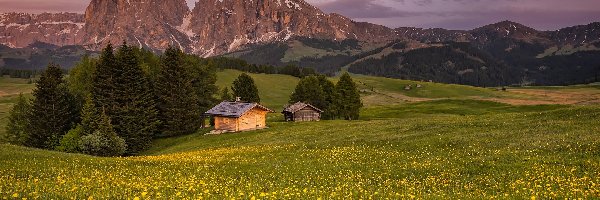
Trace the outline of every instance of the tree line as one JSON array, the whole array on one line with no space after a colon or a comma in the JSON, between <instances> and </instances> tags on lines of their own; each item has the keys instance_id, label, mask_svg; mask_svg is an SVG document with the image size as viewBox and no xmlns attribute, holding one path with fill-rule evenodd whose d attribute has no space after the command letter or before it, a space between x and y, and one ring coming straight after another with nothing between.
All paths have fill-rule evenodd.
<instances>
[{"instance_id":1,"label":"tree line","mask_svg":"<svg viewBox=\"0 0 600 200\"><path fill-rule=\"evenodd\" d=\"M29 100L21 95L10 113L7 131L9 142L32 147L70 152L77 152L100 156L134 155L148 148L154 138L175 136L194 133L202 126L202 113L218 101L214 97L218 90L216 86L216 69L203 63L202 59L196 56L188 55L176 48L170 47L160 57L152 52L123 44L115 50L110 44L102 50L99 58L84 57L70 73L68 78L64 78L61 67L52 63L42 72L33 92L33 99Z\"/></svg>"},{"instance_id":2,"label":"tree line","mask_svg":"<svg viewBox=\"0 0 600 200\"><path fill-rule=\"evenodd\" d=\"M279 74L288 75L300 78L307 76L319 74L312 68L304 67L300 67L291 64L283 66L266 65L250 64L245 60L236 58L224 57L215 57L213 58L209 58L203 59L203 63L209 66L213 66L214 68L222 70L225 69L233 69L245 72L255 73L274 74Z\"/></svg>"},{"instance_id":3,"label":"tree line","mask_svg":"<svg viewBox=\"0 0 600 200\"><path fill-rule=\"evenodd\" d=\"M326 77L322 75L316 76L309 76L302 78L296 87L294 92L290 97L289 103L304 102L312 105L324 111L321 116L325 120L343 119L348 120L356 120L359 118L360 110L363 106L357 86L348 73L344 73L339 79L336 85Z\"/></svg>"}]
</instances>

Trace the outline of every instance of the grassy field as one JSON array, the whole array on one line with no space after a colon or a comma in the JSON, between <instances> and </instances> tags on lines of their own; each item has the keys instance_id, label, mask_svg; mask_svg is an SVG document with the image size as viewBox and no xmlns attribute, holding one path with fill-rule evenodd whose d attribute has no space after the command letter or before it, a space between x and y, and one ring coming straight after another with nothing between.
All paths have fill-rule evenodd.
<instances>
[{"instance_id":1,"label":"grassy field","mask_svg":"<svg viewBox=\"0 0 600 200\"><path fill-rule=\"evenodd\" d=\"M121 158L99 158L82 155L53 152L0 144L0 198L16 199L27 198L62 199L66 198L179 199L346 199L351 198L374 199L400 199L415 198L438 199L479 199L502 198L513 199L600 198L600 106L596 104L546 105L515 105L481 100L486 99L506 100L515 99L536 101L539 97L529 94L506 92L455 85L425 84L422 90L405 91L403 85L417 82L359 76L355 78L371 91L362 93L367 106L361 111L362 119L357 121L326 121L310 123L284 123L271 118L268 129L234 134L204 135L208 130L202 130L192 135L157 140L152 147L141 156ZM284 104L298 79L287 76L253 74L265 104L274 108ZM228 86L240 72L227 70L219 73L219 86ZM582 91L577 86L558 89L584 92L594 92L594 86L584 86ZM388 100L377 100L388 94Z\"/></svg>"}]
</instances>

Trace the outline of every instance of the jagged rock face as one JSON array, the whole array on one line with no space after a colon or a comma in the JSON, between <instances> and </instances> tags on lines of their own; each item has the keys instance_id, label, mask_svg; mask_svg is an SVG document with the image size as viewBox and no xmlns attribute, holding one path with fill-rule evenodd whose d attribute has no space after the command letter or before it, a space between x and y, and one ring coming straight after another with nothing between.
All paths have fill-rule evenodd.
<instances>
[{"instance_id":1,"label":"jagged rock face","mask_svg":"<svg viewBox=\"0 0 600 200\"><path fill-rule=\"evenodd\" d=\"M550 32L539 31L513 22L505 21L469 31L459 31L440 29L400 28L394 29L369 23L355 22L341 15L335 14L327 14L302 0L199 0L192 12L188 9L185 0L92 0L87 9L85 15L72 13L42 14L37 15L12 13L0 15L0 43L12 47L25 47L37 41L61 46L68 45L82 45L91 50L99 50L108 43L119 44L124 41L130 44L157 50L163 50L170 45L178 46L187 52L205 56L214 56L246 48L248 44L267 43L289 40L294 37L306 37L335 40L354 39L364 42L387 42L399 39L415 40L425 43L452 41L477 43L483 46L496 40L507 39L544 44L548 46L561 45L578 45L584 43L597 43L600 39L600 23L572 27Z\"/></svg>"},{"instance_id":2,"label":"jagged rock face","mask_svg":"<svg viewBox=\"0 0 600 200\"><path fill-rule=\"evenodd\" d=\"M68 13L60 13L52 14L48 13L40 14L10 13L0 14L0 43L13 48L18 47L25 47L37 41L47 43L55 44L60 46L69 45L80 44L82 34L81 34L84 23L84 18L82 14Z\"/></svg>"},{"instance_id":3,"label":"jagged rock face","mask_svg":"<svg viewBox=\"0 0 600 200\"><path fill-rule=\"evenodd\" d=\"M193 46L197 47L196 53L207 55L213 55L233 51L246 44L253 43L261 43L287 40L294 36L321 38L336 40L351 39L366 40L389 39L394 35L392 30L386 27L364 23L356 23L345 17L335 14L327 14L302 0L256 0L250 1L228 0L204 0L198 2L193 10L189 26L184 28L189 32L188 36L199 41Z\"/></svg>"},{"instance_id":4,"label":"jagged rock face","mask_svg":"<svg viewBox=\"0 0 600 200\"><path fill-rule=\"evenodd\" d=\"M184 0L92 0L86 11L85 18L85 35L82 43L92 49L100 49L108 43L119 44L125 41L133 45L137 45L154 49L164 49L170 45L180 46L183 50L189 50L190 41L184 34L177 30L177 27L181 25L185 16L190 12Z\"/></svg>"}]
</instances>

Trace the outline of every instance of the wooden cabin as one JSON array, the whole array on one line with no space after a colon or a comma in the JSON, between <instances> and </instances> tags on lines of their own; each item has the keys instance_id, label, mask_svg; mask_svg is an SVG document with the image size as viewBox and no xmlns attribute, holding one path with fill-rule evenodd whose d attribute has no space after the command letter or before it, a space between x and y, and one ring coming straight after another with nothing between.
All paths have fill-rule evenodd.
<instances>
[{"instance_id":1,"label":"wooden cabin","mask_svg":"<svg viewBox=\"0 0 600 200\"><path fill-rule=\"evenodd\" d=\"M273 112L273 111L257 103L233 102L225 101L206 112L205 115L214 117L215 131L235 132L255 130L266 128L266 117L267 113Z\"/></svg>"},{"instance_id":2,"label":"wooden cabin","mask_svg":"<svg viewBox=\"0 0 600 200\"><path fill-rule=\"evenodd\" d=\"M321 114L323 111L316 107L302 102L298 102L296 103L285 107L282 113L283 113L286 121L302 122L309 121L320 121L321 117Z\"/></svg>"}]
</instances>

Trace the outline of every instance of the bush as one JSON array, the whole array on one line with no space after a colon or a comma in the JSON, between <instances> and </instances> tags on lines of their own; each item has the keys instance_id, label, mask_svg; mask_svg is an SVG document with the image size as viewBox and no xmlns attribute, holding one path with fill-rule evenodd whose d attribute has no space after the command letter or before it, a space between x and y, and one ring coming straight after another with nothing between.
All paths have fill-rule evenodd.
<instances>
[{"instance_id":1,"label":"bush","mask_svg":"<svg viewBox=\"0 0 600 200\"><path fill-rule=\"evenodd\" d=\"M126 149L126 145L125 140L119 137L114 134L109 134L103 133L99 131L95 131L95 132L89 135L82 137L80 145L81 150L85 153L90 155L107 157L123 155Z\"/></svg>"},{"instance_id":2,"label":"bush","mask_svg":"<svg viewBox=\"0 0 600 200\"><path fill-rule=\"evenodd\" d=\"M56 147L56 150L59 151L70 153L77 153L81 152L80 147L81 135L83 135L83 127L79 124L76 128L72 129L65 135L63 137L60 141L60 145Z\"/></svg>"}]
</instances>

